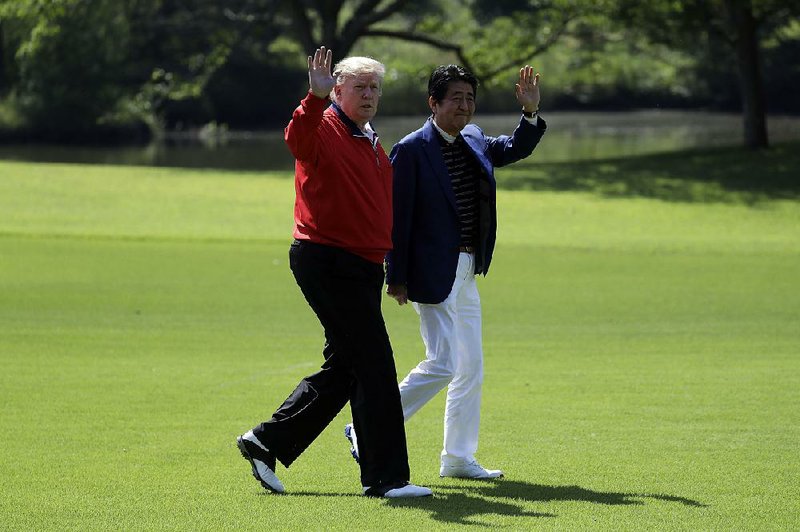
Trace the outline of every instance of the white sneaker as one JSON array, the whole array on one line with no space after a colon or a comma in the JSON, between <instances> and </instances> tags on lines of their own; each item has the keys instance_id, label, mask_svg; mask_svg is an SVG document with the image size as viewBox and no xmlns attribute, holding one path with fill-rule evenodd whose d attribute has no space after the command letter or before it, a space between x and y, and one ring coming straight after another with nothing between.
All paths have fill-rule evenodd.
<instances>
[{"instance_id":1,"label":"white sneaker","mask_svg":"<svg viewBox=\"0 0 800 532\"><path fill-rule=\"evenodd\" d=\"M371 497L394 498L407 498L432 496L432 492L429 488L418 486L408 483L397 483L395 487L387 490L385 487L382 489L375 489L365 486L363 489L364 495Z\"/></svg>"},{"instance_id":2,"label":"white sneaker","mask_svg":"<svg viewBox=\"0 0 800 532\"><path fill-rule=\"evenodd\" d=\"M489 470L482 467L477 461L473 461L454 464L442 464L440 468L440 477L466 478L471 479L490 479L499 478L503 476L502 470Z\"/></svg>"},{"instance_id":3,"label":"white sneaker","mask_svg":"<svg viewBox=\"0 0 800 532\"><path fill-rule=\"evenodd\" d=\"M428 488L411 484L407 484L406 486L389 490L384 495L385 498L404 498L419 497L432 496L432 490Z\"/></svg>"}]
</instances>

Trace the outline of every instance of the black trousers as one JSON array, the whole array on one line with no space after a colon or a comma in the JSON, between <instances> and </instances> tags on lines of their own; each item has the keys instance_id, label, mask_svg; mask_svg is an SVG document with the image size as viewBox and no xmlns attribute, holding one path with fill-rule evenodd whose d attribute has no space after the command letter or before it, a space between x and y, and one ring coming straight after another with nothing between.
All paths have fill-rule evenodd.
<instances>
[{"instance_id":1,"label":"black trousers","mask_svg":"<svg viewBox=\"0 0 800 532\"><path fill-rule=\"evenodd\" d=\"M269 420L252 430L286 468L300 455L336 416L349 400L354 424L358 438L362 485L371 487L410 479L403 416L393 355L381 310L383 271L381 266L339 248L295 240L290 249L290 265L297 283L323 326L326 340L323 350L324 362L319 372L304 378Z\"/></svg>"}]
</instances>

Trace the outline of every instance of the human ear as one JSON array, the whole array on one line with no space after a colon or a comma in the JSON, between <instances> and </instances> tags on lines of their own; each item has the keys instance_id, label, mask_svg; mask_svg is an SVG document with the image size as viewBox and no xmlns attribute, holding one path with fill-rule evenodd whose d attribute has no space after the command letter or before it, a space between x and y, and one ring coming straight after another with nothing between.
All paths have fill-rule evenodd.
<instances>
[{"instance_id":1,"label":"human ear","mask_svg":"<svg viewBox=\"0 0 800 532\"><path fill-rule=\"evenodd\" d=\"M435 116L436 113L436 109L437 103L433 96L429 96L428 100L428 104L431 111Z\"/></svg>"}]
</instances>

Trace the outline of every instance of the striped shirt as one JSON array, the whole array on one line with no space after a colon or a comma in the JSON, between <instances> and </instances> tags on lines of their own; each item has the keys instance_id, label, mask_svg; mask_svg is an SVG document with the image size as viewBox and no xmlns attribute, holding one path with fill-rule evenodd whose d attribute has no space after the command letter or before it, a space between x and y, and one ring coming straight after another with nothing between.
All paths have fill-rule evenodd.
<instances>
[{"instance_id":1,"label":"striped shirt","mask_svg":"<svg viewBox=\"0 0 800 532\"><path fill-rule=\"evenodd\" d=\"M460 226L460 245L472 247L477 243L479 211L479 194L480 166L461 135L457 136L453 142L449 142L440 134L439 139L443 157L451 179L452 187L455 196Z\"/></svg>"}]
</instances>

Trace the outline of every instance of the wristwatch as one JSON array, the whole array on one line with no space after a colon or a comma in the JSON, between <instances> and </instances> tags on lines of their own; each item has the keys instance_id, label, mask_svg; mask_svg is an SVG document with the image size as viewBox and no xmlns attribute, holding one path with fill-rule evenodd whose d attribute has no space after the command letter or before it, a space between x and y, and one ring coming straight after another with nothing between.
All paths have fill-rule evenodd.
<instances>
[{"instance_id":1,"label":"wristwatch","mask_svg":"<svg viewBox=\"0 0 800 532\"><path fill-rule=\"evenodd\" d=\"M523 111L522 113L524 117L531 119L535 118L537 114L538 110L538 109L535 111L531 112Z\"/></svg>"}]
</instances>

